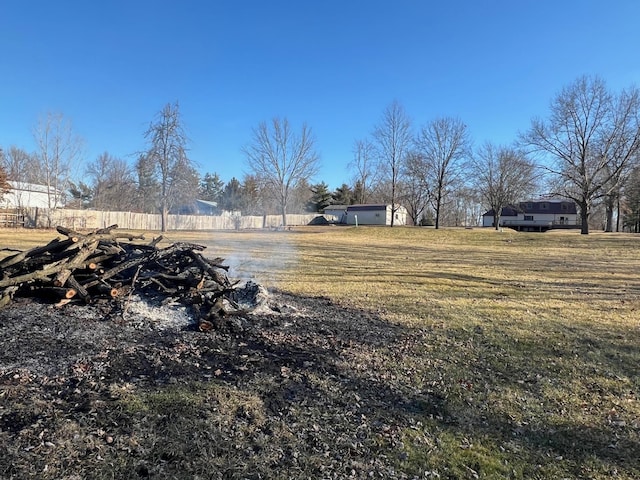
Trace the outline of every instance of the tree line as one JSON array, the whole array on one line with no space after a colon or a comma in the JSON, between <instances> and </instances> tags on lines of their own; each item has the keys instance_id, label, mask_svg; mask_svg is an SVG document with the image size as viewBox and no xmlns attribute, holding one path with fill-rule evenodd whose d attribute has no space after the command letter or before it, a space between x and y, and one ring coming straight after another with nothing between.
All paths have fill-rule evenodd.
<instances>
[{"instance_id":1,"label":"tree line","mask_svg":"<svg viewBox=\"0 0 640 480\"><path fill-rule=\"evenodd\" d=\"M207 201L221 210L238 211L248 215L281 214L285 225L287 213L321 211L331 204L389 203L393 211L405 207L414 225L477 225L484 210L494 209L497 229L501 208L540 194L574 200L580 211L582 233L588 233L590 223L609 231L623 229L640 232L640 94L635 86L614 93L600 77L583 76L563 88L551 101L547 118L533 118L530 126L509 144L500 146L488 141L474 146L467 125L457 117L438 117L416 126L402 104L395 100L386 107L366 138L354 139L352 157L348 162L351 179L331 192L325 182L312 183L321 168L314 135L309 125L294 126L285 118L274 118L256 125L242 150L249 174L224 182L215 171L200 175L196 164L188 157L189 140L183 124L178 103L167 103L156 115L143 134L145 147L131 163L105 152L89 163L81 163L81 141L61 114L49 114L40 119L34 131L35 153L13 146L0 150L0 194L8 190L7 180L44 185L52 192L68 192L67 207L161 213L164 231L168 213L194 213L196 199ZM58 194L49 195L50 208L60 207Z\"/></svg>"}]
</instances>

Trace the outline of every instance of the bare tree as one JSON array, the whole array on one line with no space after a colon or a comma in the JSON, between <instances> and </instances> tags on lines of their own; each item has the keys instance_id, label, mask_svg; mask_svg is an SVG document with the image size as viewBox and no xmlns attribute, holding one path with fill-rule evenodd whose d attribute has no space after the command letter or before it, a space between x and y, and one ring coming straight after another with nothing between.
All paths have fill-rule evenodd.
<instances>
[{"instance_id":1,"label":"bare tree","mask_svg":"<svg viewBox=\"0 0 640 480\"><path fill-rule=\"evenodd\" d=\"M349 163L349 167L354 173L354 185L358 185L357 192L356 203L363 204L367 202L367 196L371 188L372 180L374 169L375 150L373 144L368 140L356 140L353 152L354 156L352 161Z\"/></svg>"},{"instance_id":2,"label":"bare tree","mask_svg":"<svg viewBox=\"0 0 640 480\"><path fill-rule=\"evenodd\" d=\"M635 166L630 173L624 193L623 226L625 230L635 233L640 233L640 166Z\"/></svg>"},{"instance_id":3,"label":"bare tree","mask_svg":"<svg viewBox=\"0 0 640 480\"><path fill-rule=\"evenodd\" d=\"M475 182L475 187L482 197L487 206L494 211L494 228L499 230L501 212L503 208L530 194L535 190L536 182L536 165L523 154L512 147L497 147L490 143L485 143L476 153L471 162L471 168Z\"/></svg>"},{"instance_id":4,"label":"bare tree","mask_svg":"<svg viewBox=\"0 0 640 480\"><path fill-rule=\"evenodd\" d=\"M450 223L444 223L456 226L476 226L481 224L482 210L482 199L477 190L469 185L461 185L456 186L452 193L453 201L453 208L449 209L450 213L448 216L452 217Z\"/></svg>"},{"instance_id":5,"label":"bare tree","mask_svg":"<svg viewBox=\"0 0 640 480\"><path fill-rule=\"evenodd\" d=\"M38 169L37 160L34 155L28 153L22 149L14 146L12 146L2 155L2 164L8 176L8 180L13 181L19 184L33 183L35 173Z\"/></svg>"},{"instance_id":6,"label":"bare tree","mask_svg":"<svg viewBox=\"0 0 640 480\"><path fill-rule=\"evenodd\" d=\"M86 167L86 175L91 185L93 197L93 207L97 209L108 210L129 211L135 207L135 178L132 170L128 163L121 159L112 156L108 153L104 152Z\"/></svg>"},{"instance_id":7,"label":"bare tree","mask_svg":"<svg viewBox=\"0 0 640 480\"><path fill-rule=\"evenodd\" d=\"M16 187L13 191L17 207L22 208L26 202L28 194L25 191L28 183L38 183L38 173L40 169L37 158L34 154L30 154L18 147L12 146L2 155L2 165L7 175L7 180L14 183L12 184Z\"/></svg>"},{"instance_id":8,"label":"bare tree","mask_svg":"<svg viewBox=\"0 0 640 480\"><path fill-rule=\"evenodd\" d=\"M405 191L404 200L406 204L408 214L414 225L419 225L429 202L427 189L425 187L424 180L421 175L412 174L415 172L422 172L422 167L423 161L419 153L413 152L407 156L405 164L407 172L404 191Z\"/></svg>"},{"instance_id":9,"label":"bare tree","mask_svg":"<svg viewBox=\"0 0 640 480\"><path fill-rule=\"evenodd\" d=\"M307 180L302 180L295 188L292 193L289 205L289 210L293 213L306 213L311 211L310 205L312 201L313 195L311 188L311 186Z\"/></svg>"},{"instance_id":10,"label":"bare tree","mask_svg":"<svg viewBox=\"0 0 640 480\"><path fill-rule=\"evenodd\" d=\"M446 196L452 186L459 178L465 158L469 156L471 143L467 127L459 118L444 117L433 120L422 127L416 137L416 148L420 155L415 158L423 161L414 168L414 172L419 172L418 178L422 178L425 186L430 193L429 197L435 212L435 229L440 227L441 211Z\"/></svg>"},{"instance_id":11,"label":"bare tree","mask_svg":"<svg viewBox=\"0 0 640 480\"><path fill-rule=\"evenodd\" d=\"M282 224L286 226L286 214L294 192L301 183L307 182L317 173L319 165L319 157L315 150L315 140L309 127L304 123L299 134L295 133L287 119L273 118L270 123L262 122L253 131L253 138L243 149L249 169L261 180L276 199L282 218Z\"/></svg>"},{"instance_id":12,"label":"bare tree","mask_svg":"<svg viewBox=\"0 0 640 480\"><path fill-rule=\"evenodd\" d=\"M595 201L615 191L624 171L640 147L638 127L638 108L637 93L629 95L625 93L617 99L610 93L602 79L583 76L560 92L551 104L551 115L548 121L535 119L529 131L522 138L524 143L547 157L549 161L544 166L547 171L559 179L557 194L576 201L581 213L581 234L589 234L589 216Z\"/></svg>"},{"instance_id":13,"label":"bare tree","mask_svg":"<svg viewBox=\"0 0 640 480\"><path fill-rule=\"evenodd\" d=\"M147 167L153 166L155 174L160 186L159 205L161 216L161 227L163 232L167 230L169 212L178 203L194 199L198 191L198 176L193 163L187 156L187 145L188 139L183 126L178 103L168 104L157 114L156 120L152 122L145 134L145 138L149 143L149 148L144 156Z\"/></svg>"},{"instance_id":14,"label":"bare tree","mask_svg":"<svg viewBox=\"0 0 640 480\"><path fill-rule=\"evenodd\" d=\"M393 227L395 214L399 206L398 202L400 190L400 182L406 158L409 153L412 141L411 122L402 105L397 101L393 101L384 111L381 121L374 129L373 136L377 144L378 168L384 183L388 186L388 198L392 208L391 227Z\"/></svg>"},{"instance_id":15,"label":"bare tree","mask_svg":"<svg viewBox=\"0 0 640 480\"><path fill-rule=\"evenodd\" d=\"M614 98L612 125L609 135L604 138L602 155L609 160L605 166L606 176L610 178L603 186L605 213L605 232L613 232L613 211L618 210L618 224L616 230L619 230L620 210L620 198L625 184L632 170L638 163L638 155L640 151L640 123L638 118L640 111L640 91L635 87L623 91Z\"/></svg>"},{"instance_id":16,"label":"bare tree","mask_svg":"<svg viewBox=\"0 0 640 480\"><path fill-rule=\"evenodd\" d=\"M68 186L72 170L80 159L81 149L81 140L73 131L70 121L64 118L62 114L54 113L48 113L40 118L34 130L34 136L37 146L37 155L39 167L39 182L47 187L48 208L52 209L60 206L63 192Z\"/></svg>"}]
</instances>

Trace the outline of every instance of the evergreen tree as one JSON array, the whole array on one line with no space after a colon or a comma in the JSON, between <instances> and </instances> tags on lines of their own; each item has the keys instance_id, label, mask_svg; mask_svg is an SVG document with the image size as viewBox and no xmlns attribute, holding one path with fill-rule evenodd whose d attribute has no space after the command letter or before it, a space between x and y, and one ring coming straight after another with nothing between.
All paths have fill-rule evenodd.
<instances>
[{"instance_id":1,"label":"evergreen tree","mask_svg":"<svg viewBox=\"0 0 640 480\"><path fill-rule=\"evenodd\" d=\"M243 180L241 187L241 210L244 215L261 215L265 213L261 195L260 183L258 179L255 175L246 175Z\"/></svg>"},{"instance_id":2,"label":"evergreen tree","mask_svg":"<svg viewBox=\"0 0 640 480\"><path fill-rule=\"evenodd\" d=\"M309 207L311 211L315 212L319 212L323 210L328 206L332 204L333 198L328 186L325 182L321 182L321 183L313 185L310 188L312 193L312 197L309 203Z\"/></svg>"},{"instance_id":3,"label":"evergreen tree","mask_svg":"<svg viewBox=\"0 0 640 480\"><path fill-rule=\"evenodd\" d=\"M358 203L360 204L365 203L366 199L366 195L364 185L360 180L359 180L355 182L352 192L353 190L353 195L354 203Z\"/></svg>"},{"instance_id":4,"label":"evergreen tree","mask_svg":"<svg viewBox=\"0 0 640 480\"><path fill-rule=\"evenodd\" d=\"M11 187L9 183L8 182L8 176L6 171L4 167L0 165L0 200L10 191ZM4 156L1 154L3 153L1 149L0 150L0 156Z\"/></svg>"},{"instance_id":5,"label":"evergreen tree","mask_svg":"<svg viewBox=\"0 0 640 480\"><path fill-rule=\"evenodd\" d=\"M343 205L350 205L354 203L355 197L354 192L348 184L344 183L336 189L332 196L333 200L332 204Z\"/></svg>"},{"instance_id":6,"label":"evergreen tree","mask_svg":"<svg viewBox=\"0 0 640 480\"><path fill-rule=\"evenodd\" d=\"M94 196L94 190L84 182L80 181L77 185L73 182L70 182L69 192L72 199L68 205L70 207L83 209L88 208L92 205Z\"/></svg>"},{"instance_id":7,"label":"evergreen tree","mask_svg":"<svg viewBox=\"0 0 640 480\"><path fill-rule=\"evenodd\" d=\"M153 213L157 212L159 201L159 191L160 187L159 182L156 177L155 171L156 167L148 155L143 154L138 159L135 166L135 170L137 178L137 187L136 191L137 201L137 210L144 213Z\"/></svg>"},{"instance_id":8,"label":"evergreen tree","mask_svg":"<svg viewBox=\"0 0 640 480\"><path fill-rule=\"evenodd\" d=\"M217 173L206 173L199 183L199 199L220 204L224 188L224 182L222 181Z\"/></svg>"},{"instance_id":9,"label":"evergreen tree","mask_svg":"<svg viewBox=\"0 0 640 480\"><path fill-rule=\"evenodd\" d=\"M223 210L230 211L242 211L242 187L239 181L234 176L225 186L221 196L220 206Z\"/></svg>"}]
</instances>

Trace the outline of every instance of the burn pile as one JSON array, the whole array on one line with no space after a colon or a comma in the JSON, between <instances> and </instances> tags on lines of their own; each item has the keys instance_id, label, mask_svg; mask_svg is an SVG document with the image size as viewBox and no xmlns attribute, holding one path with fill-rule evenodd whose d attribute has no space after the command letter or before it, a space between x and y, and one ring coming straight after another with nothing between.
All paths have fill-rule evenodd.
<instances>
[{"instance_id":1,"label":"burn pile","mask_svg":"<svg viewBox=\"0 0 640 480\"><path fill-rule=\"evenodd\" d=\"M206 331L221 326L223 317L241 310L234 298L238 282L232 283L227 276L228 269L221 258L209 259L200 253L207 247L189 243L176 243L165 248L158 248L162 236L144 244L142 235L134 235L117 231L117 225L87 233L81 233L62 227L56 227L61 236L44 245L12 254L0 261L0 307L4 307L18 297L27 297L48 300L58 306L79 302L89 304L104 302L119 302L124 305L136 294L144 298L165 301L178 301L190 307L200 330Z\"/></svg>"}]
</instances>

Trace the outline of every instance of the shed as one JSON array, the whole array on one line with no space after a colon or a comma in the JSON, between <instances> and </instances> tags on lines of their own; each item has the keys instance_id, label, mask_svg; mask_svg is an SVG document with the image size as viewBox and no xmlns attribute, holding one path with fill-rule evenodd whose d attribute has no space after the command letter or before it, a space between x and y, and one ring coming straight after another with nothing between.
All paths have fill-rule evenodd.
<instances>
[{"instance_id":1,"label":"shed","mask_svg":"<svg viewBox=\"0 0 640 480\"><path fill-rule=\"evenodd\" d=\"M392 208L390 204L358 204L348 206L345 215L345 223L351 225L391 225L392 215L394 220L394 225L406 225L407 217L407 211L404 207L397 205L395 212L392 212Z\"/></svg>"},{"instance_id":2,"label":"shed","mask_svg":"<svg viewBox=\"0 0 640 480\"><path fill-rule=\"evenodd\" d=\"M346 214L348 206L346 205L330 205L325 207L323 211L324 215L333 217L333 221L337 223L346 223Z\"/></svg>"}]
</instances>

